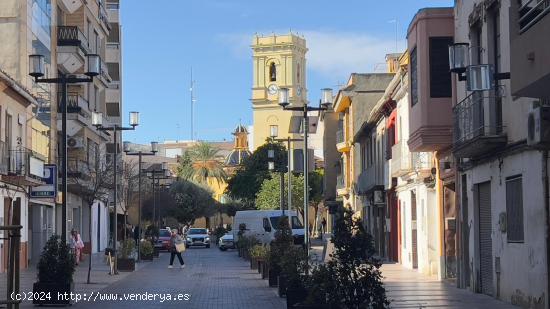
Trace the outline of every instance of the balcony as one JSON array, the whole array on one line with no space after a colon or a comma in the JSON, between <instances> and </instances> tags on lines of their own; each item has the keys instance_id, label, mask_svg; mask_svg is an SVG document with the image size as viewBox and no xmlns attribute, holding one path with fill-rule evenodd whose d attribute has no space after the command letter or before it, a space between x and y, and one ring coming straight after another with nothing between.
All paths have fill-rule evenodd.
<instances>
[{"instance_id":1,"label":"balcony","mask_svg":"<svg viewBox=\"0 0 550 309\"><path fill-rule=\"evenodd\" d=\"M72 74L77 72L79 69L83 68L86 62L85 54L89 53L88 42L81 30L76 26L57 26L57 42L58 50L57 48L58 63L59 67L66 73Z\"/></svg>"},{"instance_id":2,"label":"balcony","mask_svg":"<svg viewBox=\"0 0 550 309\"><path fill-rule=\"evenodd\" d=\"M456 156L460 158L475 158L491 152L505 146L507 142L507 138L503 131L502 125L497 125L493 115L485 112L487 111L496 98L485 93L477 92L473 92L453 108L454 124L454 132L453 151Z\"/></svg>"},{"instance_id":3,"label":"balcony","mask_svg":"<svg viewBox=\"0 0 550 309\"><path fill-rule=\"evenodd\" d=\"M101 23L105 28L108 33L111 29L111 27L109 21L109 16L104 4L100 3L99 6L99 12L98 17L101 22Z\"/></svg>"},{"instance_id":4,"label":"balcony","mask_svg":"<svg viewBox=\"0 0 550 309\"><path fill-rule=\"evenodd\" d=\"M61 8L69 14L73 14L74 13L83 5L83 1L81 0L61 0L57 2L59 3Z\"/></svg>"},{"instance_id":5,"label":"balcony","mask_svg":"<svg viewBox=\"0 0 550 309\"><path fill-rule=\"evenodd\" d=\"M99 77L101 81L105 84L105 87L109 87L109 85L112 81L112 79L109 73L107 65L104 61L105 60L101 59L100 74L98 77Z\"/></svg>"},{"instance_id":6,"label":"balcony","mask_svg":"<svg viewBox=\"0 0 550 309\"><path fill-rule=\"evenodd\" d=\"M359 176L357 190L359 194L364 195L374 190L378 187L384 188L383 176L379 175L379 170L377 173L376 165L372 165L361 172Z\"/></svg>"},{"instance_id":7,"label":"balcony","mask_svg":"<svg viewBox=\"0 0 550 309\"><path fill-rule=\"evenodd\" d=\"M72 92L68 92L67 95L67 113L71 114L72 113L76 114L80 114L85 117L89 117L90 115L89 108L89 104L87 100L83 98L80 94ZM58 93L58 112L61 112L61 93Z\"/></svg>"},{"instance_id":8,"label":"balcony","mask_svg":"<svg viewBox=\"0 0 550 309\"><path fill-rule=\"evenodd\" d=\"M511 1L510 18L510 24L511 66L510 71L513 72L511 76L511 88L513 96L521 96L535 98L546 98L550 97L550 87L546 86L550 83L550 58L547 56L550 49L550 40L540 39L548 37L548 29L550 29L550 0L524 0L520 1Z\"/></svg>"},{"instance_id":9,"label":"balcony","mask_svg":"<svg viewBox=\"0 0 550 309\"><path fill-rule=\"evenodd\" d=\"M44 160L37 155L33 151L21 147L17 149L7 150L5 143L1 143L4 146L0 146L2 154L0 169L3 169L1 179L5 182L23 186L38 186L44 184L43 178L44 174Z\"/></svg>"},{"instance_id":10,"label":"balcony","mask_svg":"<svg viewBox=\"0 0 550 309\"><path fill-rule=\"evenodd\" d=\"M401 140L400 142L392 146L391 151L392 152L391 159L391 177L400 177L410 172L412 169L411 153L408 148L406 141Z\"/></svg>"},{"instance_id":11,"label":"balcony","mask_svg":"<svg viewBox=\"0 0 550 309\"><path fill-rule=\"evenodd\" d=\"M351 144L347 141L345 137L345 133L343 129L336 131L336 147L339 152L349 152L349 151L351 148Z\"/></svg>"},{"instance_id":12,"label":"balcony","mask_svg":"<svg viewBox=\"0 0 550 309\"><path fill-rule=\"evenodd\" d=\"M67 173L68 177L77 178L83 178L83 179L90 175L90 171L88 163L86 161L74 158L68 158L67 163Z\"/></svg>"},{"instance_id":13,"label":"balcony","mask_svg":"<svg viewBox=\"0 0 550 309\"><path fill-rule=\"evenodd\" d=\"M349 195L349 188L346 187L345 182L345 176L341 174L338 174L337 177L336 187L337 195L340 196L344 196Z\"/></svg>"}]
</instances>

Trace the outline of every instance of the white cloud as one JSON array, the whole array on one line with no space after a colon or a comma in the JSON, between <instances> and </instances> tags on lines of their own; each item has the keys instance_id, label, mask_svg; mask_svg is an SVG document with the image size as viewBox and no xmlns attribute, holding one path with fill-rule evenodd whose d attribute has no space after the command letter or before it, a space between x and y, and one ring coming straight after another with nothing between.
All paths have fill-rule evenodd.
<instances>
[{"instance_id":1,"label":"white cloud","mask_svg":"<svg viewBox=\"0 0 550 309\"><path fill-rule=\"evenodd\" d=\"M380 38L364 33L307 31L303 33L307 41L309 51L307 56L308 66L309 70L328 76L347 76L351 73L357 72L362 73L369 72L380 71L380 63L384 63L386 54L391 53L396 51L396 44L395 39L387 38ZM404 40L398 42L398 46L401 51L406 46Z\"/></svg>"},{"instance_id":2,"label":"white cloud","mask_svg":"<svg viewBox=\"0 0 550 309\"><path fill-rule=\"evenodd\" d=\"M396 42L394 37L378 37L367 33L351 32L325 31L296 31L305 37L309 51L307 55L308 69L311 73L317 74L334 79L341 79L349 77L349 73L383 72L386 68L382 65L385 61L385 55L396 51ZM225 34L220 36L221 41L228 45L236 57L243 59L249 59L251 52L250 46L252 41L253 34ZM397 44L400 51L404 51L406 44L406 40L399 40ZM288 33L288 30L284 31L275 31L275 33ZM272 32L266 32L263 34L268 34Z\"/></svg>"}]
</instances>

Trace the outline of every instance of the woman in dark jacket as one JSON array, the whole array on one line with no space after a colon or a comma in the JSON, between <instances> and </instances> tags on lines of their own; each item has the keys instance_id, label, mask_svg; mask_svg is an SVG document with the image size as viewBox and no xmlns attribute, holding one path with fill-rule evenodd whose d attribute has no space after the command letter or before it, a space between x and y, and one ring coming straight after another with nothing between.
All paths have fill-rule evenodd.
<instances>
[{"instance_id":1,"label":"woman in dark jacket","mask_svg":"<svg viewBox=\"0 0 550 309\"><path fill-rule=\"evenodd\" d=\"M185 266L183 259L181 255L181 252L178 252L176 248L176 244L183 244L184 242L182 236L178 234L176 229L174 229L170 232L172 232L170 241L171 247L170 253L171 251L170 262L168 268L173 268L173 264L175 256L177 256L182 268L186 267Z\"/></svg>"}]
</instances>

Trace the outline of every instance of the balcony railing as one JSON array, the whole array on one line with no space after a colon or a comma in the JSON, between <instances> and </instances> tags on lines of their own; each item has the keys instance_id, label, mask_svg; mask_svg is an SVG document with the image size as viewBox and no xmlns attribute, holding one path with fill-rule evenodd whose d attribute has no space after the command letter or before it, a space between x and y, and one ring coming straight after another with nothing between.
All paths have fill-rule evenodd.
<instances>
[{"instance_id":1,"label":"balcony railing","mask_svg":"<svg viewBox=\"0 0 550 309\"><path fill-rule=\"evenodd\" d=\"M391 151L392 152L391 157L391 175L394 177L398 177L410 172L412 168L411 153L408 148L406 141L401 140L396 144L392 146Z\"/></svg>"},{"instance_id":2,"label":"balcony railing","mask_svg":"<svg viewBox=\"0 0 550 309\"><path fill-rule=\"evenodd\" d=\"M110 75L109 74L108 67L106 63L105 63L103 59L101 59L101 77L108 83L112 82L112 79Z\"/></svg>"},{"instance_id":3,"label":"balcony railing","mask_svg":"<svg viewBox=\"0 0 550 309\"><path fill-rule=\"evenodd\" d=\"M70 113L75 113L88 114L87 112L89 109L89 105L87 100L83 98L80 94L74 92L70 92L68 93L67 94L67 112ZM61 93L59 93L58 96L58 110L60 113L61 109Z\"/></svg>"},{"instance_id":4,"label":"balcony railing","mask_svg":"<svg viewBox=\"0 0 550 309\"><path fill-rule=\"evenodd\" d=\"M550 0L522 0L519 9L519 19L520 33L525 31L529 28L535 24L545 16L550 10Z\"/></svg>"},{"instance_id":5,"label":"balcony railing","mask_svg":"<svg viewBox=\"0 0 550 309\"><path fill-rule=\"evenodd\" d=\"M105 26L110 32L111 28L108 18L108 13L104 5L101 3L99 6L99 10L98 17L99 19Z\"/></svg>"},{"instance_id":6,"label":"balcony railing","mask_svg":"<svg viewBox=\"0 0 550 309\"><path fill-rule=\"evenodd\" d=\"M341 189L345 188L345 186L344 175L340 174L338 175L337 176L337 180L336 185L337 189Z\"/></svg>"},{"instance_id":7,"label":"balcony railing","mask_svg":"<svg viewBox=\"0 0 550 309\"><path fill-rule=\"evenodd\" d=\"M85 36L80 29L76 26L57 26L57 46L80 46L86 53L88 48L88 42Z\"/></svg>"},{"instance_id":8,"label":"balcony railing","mask_svg":"<svg viewBox=\"0 0 550 309\"><path fill-rule=\"evenodd\" d=\"M1 141L0 142L0 174L5 176L8 172L9 166L9 153L5 142Z\"/></svg>"},{"instance_id":9,"label":"balcony railing","mask_svg":"<svg viewBox=\"0 0 550 309\"><path fill-rule=\"evenodd\" d=\"M44 160L35 155L33 151L28 149L22 148L13 150L9 150L4 160L7 160L8 167L7 171L7 175L12 176L23 176L37 179L38 180L42 180L44 171Z\"/></svg>"},{"instance_id":10,"label":"balcony railing","mask_svg":"<svg viewBox=\"0 0 550 309\"><path fill-rule=\"evenodd\" d=\"M336 132L336 143L341 143L345 142L344 135L344 130L341 129Z\"/></svg>"},{"instance_id":11,"label":"balcony railing","mask_svg":"<svg viewBox=\"0 0 550 309\"><path fill-rule=\"evenodd\" d=\"M90 174L89 173L89 167L87 162L86 161L74 158L68 158L67 163L67 170L68 176L75 177L79 177Z\"/></svg>"},{"instance_id":12,"label":"balcony railing","mask_svg":"<svg viewBox=\"0 0 550 309\"><path fill-rule=\"evenodd\" d=\"M453 108L454 128L454 134L453 151L457 157L466 158L474 158L496 149L506 144L506 136L503 132L504 127L497 120L496 112L486 115L486 111L497 110L493 108L499 98L486 92L473 92Z\"/></svg>"},{"instance_id":13,"label":"balcony railing","mask_svg":"<svg viewBox=\"0 0 550 309\"><path fill-rule=\"evenodd\" d=\"M432 161L433 157L432 153L426 152L412 152L411 154L410 152L411 164L411 168L415 170L416 171L426 170L430 170L432 167Z\"/></svg>"}]
</instances>

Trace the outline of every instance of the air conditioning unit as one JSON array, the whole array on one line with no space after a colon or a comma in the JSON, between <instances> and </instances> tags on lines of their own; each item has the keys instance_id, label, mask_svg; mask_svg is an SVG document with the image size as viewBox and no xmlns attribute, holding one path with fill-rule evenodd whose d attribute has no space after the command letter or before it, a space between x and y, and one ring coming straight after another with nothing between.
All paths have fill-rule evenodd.
<instances>
[{"instance_id":1,"label":"air conditioning unit","mask_svg":"<svg viewBox=\"0 0 550 309\"><path fill-rule=\"evenodd\" d=\"M528 114L528 125L527 144L539 148L550 149L550 106L542 106L534 109Z\"/></svg>"},{"instance_id":2,"label":"air conditioning unit","mask_svg":"<svg viewBox=\"0 0 550 309\"><path fill-rule=\"evenodd\" d=\"M374 204L383 204L385 203L384 192L385 191L380 190L376 190L375 192L374 190L373 196Z\"/></svg>"},{"instance_id":3,"label":"air conditioning unit","mask_svg":"<svg viewBox=\"0 0 550 309\"><path fill-rule=\"evenodd\" d=\"M71 137L67 139L67 147L70 148L81 148L85 147L83 138L81 137Z\"/></svg>"}]
</instances>

